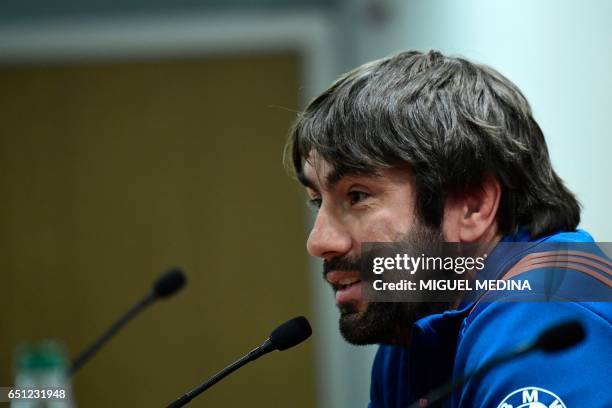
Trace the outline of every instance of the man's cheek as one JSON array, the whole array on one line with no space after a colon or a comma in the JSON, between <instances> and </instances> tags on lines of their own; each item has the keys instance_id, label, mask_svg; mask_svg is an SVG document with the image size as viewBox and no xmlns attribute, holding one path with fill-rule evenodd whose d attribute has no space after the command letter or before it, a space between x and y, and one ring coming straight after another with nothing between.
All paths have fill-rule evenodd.
<instances>
[{"instance_id":1,"label":"man's cheek","mask_svg":"<svg viewBox=\"0 0 612 408\"><path fill-rule=\"evenodd\" d=\"M364 234L367 238L361 241L364 242L393 242L410 230L411 223L404 219L386 217L382 218L382 217L371 221L371 226Z\"/></svg>"}]
</instances>

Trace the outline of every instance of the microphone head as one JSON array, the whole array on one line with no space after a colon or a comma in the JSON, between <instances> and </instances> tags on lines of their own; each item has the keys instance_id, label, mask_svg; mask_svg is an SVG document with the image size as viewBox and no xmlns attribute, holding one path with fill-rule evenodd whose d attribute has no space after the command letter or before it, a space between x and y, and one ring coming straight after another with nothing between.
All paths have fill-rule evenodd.
<instances>
[{"instance_id":1,"label":"microphone head","mask_svg":"<svg viewBox=\"0 0 612 408\"><path fill-rule=\"evenodd\" d=\"M269 339L276 350L282 351L290 348L304 341L313 333L310 325L306 318L302 316L299 316L288 321L282 324L272 331Z\"/></svg>"},{"instance_id":2,"label":"microphone head","mask_svg":"<svg viewBox=\"0 0 612 408\"><path fill-rule=\"evenodd\" d=\"M185 275L183 271L179 268L173 268L161 275L156 281L153 286L153 290L155 297L160 298L165 298L170 296L177 292L185 286L187 280Z\"/></svg>"},{"instance_id":3,"label":"microphone head","mask_svg":"<svg viewBox=\"0 0 612 408\"><path fill-rule=\"evenodd\" d=\"M573 346L582 341L587 336L583 326L579 321L571 320L553 326L547 329L539 335L533 346L534 349L538 349L547 352L556 352Z\"/></svg>"}]
</instances>

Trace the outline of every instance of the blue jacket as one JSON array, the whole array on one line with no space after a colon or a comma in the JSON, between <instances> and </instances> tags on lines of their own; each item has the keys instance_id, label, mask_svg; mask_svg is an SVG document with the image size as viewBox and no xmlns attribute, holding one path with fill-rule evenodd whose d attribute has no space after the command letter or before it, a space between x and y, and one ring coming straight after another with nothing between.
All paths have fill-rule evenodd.
<instances>
[{"instance_id":1,"label":"blue jacket","mask_svg":"<svg viewBox=\"0 0 612 408\"><path fill-rule=\"evenodd\" d=\"M408 347L381 345L374 360L372 375L370 408L405 407L450 379L455 379L478 368L495 356L502 354L536 338L541 331L564 320L577 319L583 323L587 336L583 342L570 349L553 354L536 352L518 358L494 369L483 377L469 382L455 391L444 403L444 407L463 408L512 408L527 407L560 408L612 408L612 302L506 302L483 302L465 301L458 309L420 319L412 327L411 341ZM592 242L590 235L583 231L552 235L535 241L529 252L537 252L543 244L553 242ZM493 275L498 279L527 254L498 254L495 260L493 251L487 263L494 262ZM610 287L584 274L576 273L575 279L583 279L598 290L606 291L609 300ZM505 237L501 242L529 242L528 233ZM605 257L600 251L598 256Z\"/></svg>"}]
</instances>

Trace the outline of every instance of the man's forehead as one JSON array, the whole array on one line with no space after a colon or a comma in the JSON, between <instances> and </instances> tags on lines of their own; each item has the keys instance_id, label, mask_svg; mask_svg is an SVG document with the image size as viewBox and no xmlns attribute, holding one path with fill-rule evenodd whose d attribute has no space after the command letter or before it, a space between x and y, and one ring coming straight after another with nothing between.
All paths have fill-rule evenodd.
<instances>
[{"instance_id":1,"label":"man's forehead","mask_svg":"<svg viewBox=\"0 0 612 408\"><path fill-rule=\"evenodd\" d=\"M311 154L304 161L302 173L300 179L301 182L306 186L313 189L319 190L329 185L329 178L334 171L334 166L322 158L315 154L316 155Z\"/></svg>"},{"instance_id":2,"label":"man's forehead","mask_svg":"<svg viewBox=\"0 0 612 408\"><path fill-rule=\"evenodd\" d=\"M311 180L317 181L317 183L326 179L334 170L334 166L324 159L316 155L311 154L304 160L303 169L303 174Z\"/></svg>"}]
</instances>

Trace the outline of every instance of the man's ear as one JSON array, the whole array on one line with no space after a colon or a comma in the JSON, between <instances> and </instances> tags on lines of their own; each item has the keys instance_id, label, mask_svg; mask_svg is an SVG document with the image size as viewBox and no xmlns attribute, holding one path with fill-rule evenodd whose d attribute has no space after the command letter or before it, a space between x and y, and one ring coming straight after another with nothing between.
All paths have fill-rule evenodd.
<instances>
[{"instance_id":1,"label":"man's ear","mask_svg":"<svg viewBox=\"0 0 612 408\"><path fill-rule=\"evenodd\" d=\"M487 242L491 240L498 234L497 213L501 196L501 186L497 178L493 176L486 176L480 186L451 194L445 201L443 228L445 239L452 242Z\"/></svg>"}]
</instances>

